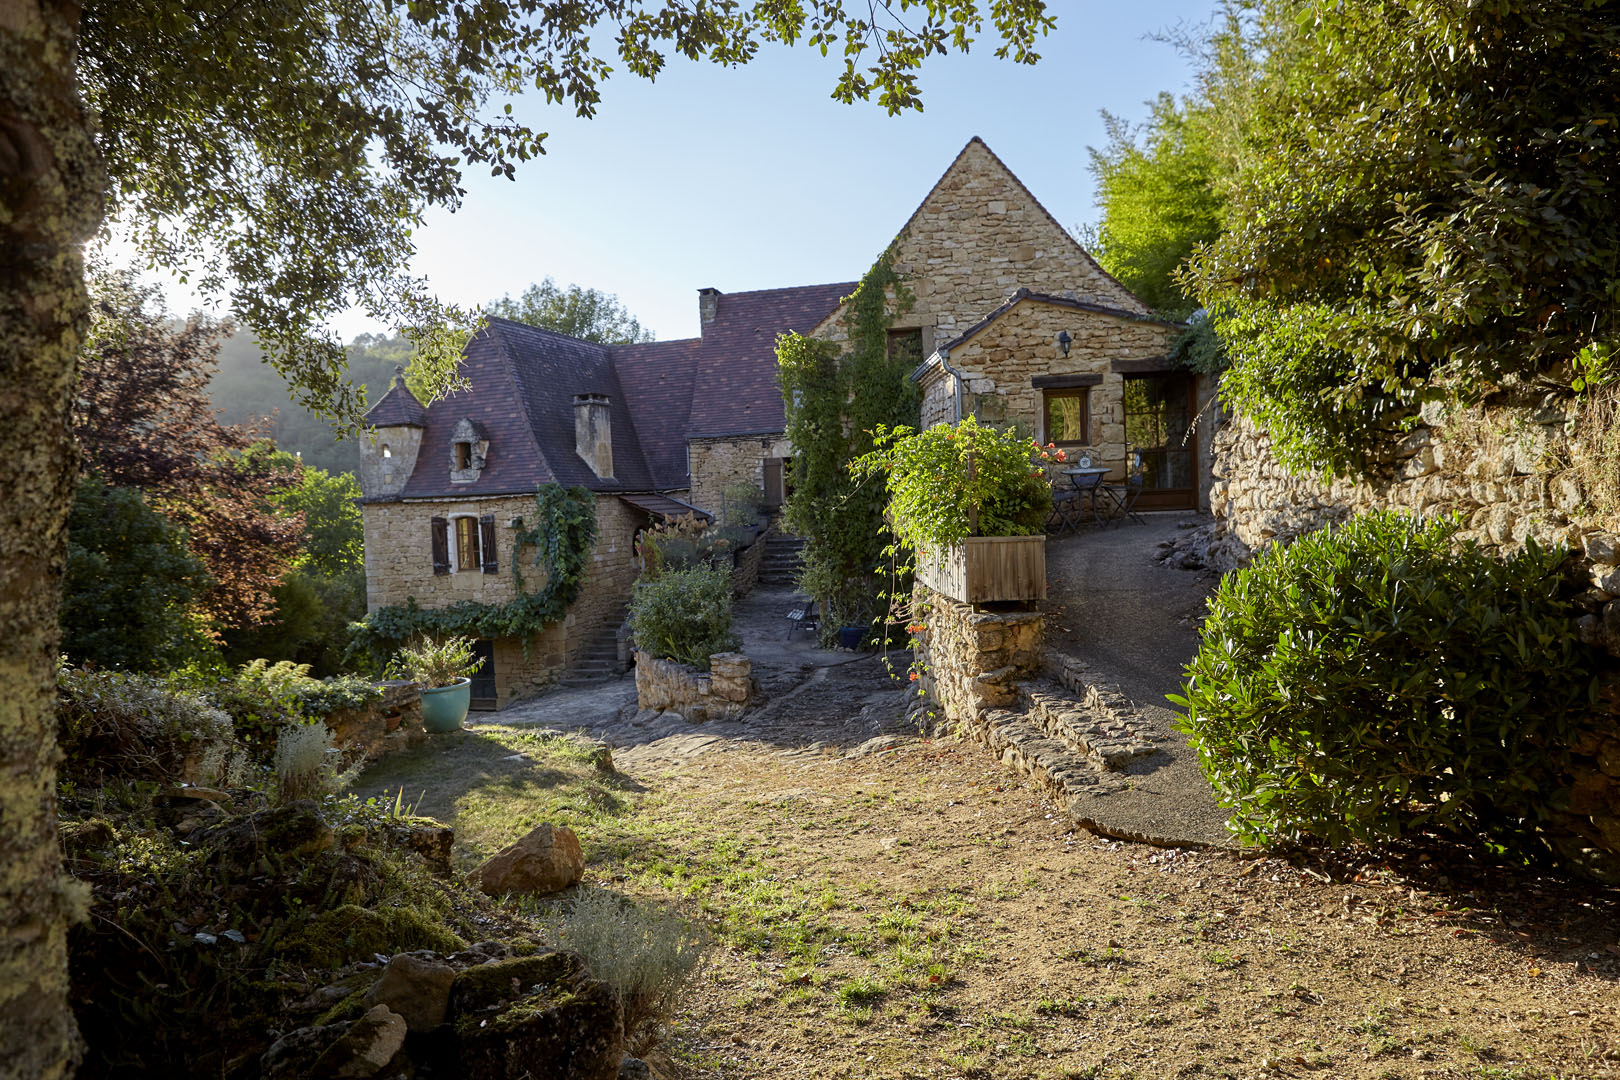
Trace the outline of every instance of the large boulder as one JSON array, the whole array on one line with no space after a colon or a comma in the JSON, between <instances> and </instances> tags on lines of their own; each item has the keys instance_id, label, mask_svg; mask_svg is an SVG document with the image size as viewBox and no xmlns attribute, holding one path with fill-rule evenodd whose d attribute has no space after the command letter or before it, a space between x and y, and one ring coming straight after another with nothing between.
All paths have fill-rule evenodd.
<instances>
[{"instance_id":1,"label":"large boulder","mask_svg":"<svg viewBox=\"0 0 1620 1080\"><path fill-rule=\"evenodd\" d=\"M622 1018L616 996L606 984L591 977L580 958L567 952L548 952L475 966L458 974L451 992L451 1014L461 1075L488 1080L616 1080L625 1048Z\"/></svg>"},{"instance_id":2,"label":"large boulder","mask_svg":"<svg viewBox=\"0 0 1620 1080\"><path fill-rule=\"evenodd\" d=\"M547 824L540 826L521 839L499 852L474 871L471 877L472 882L487 895L498 896L510 893L544 895L562 890L578 882L583 875L584 859L577 836L569 828Z\"/></svg>"},{"instance_id":3,"label":"large boulder","mask_svg":"<svg viewBox=\"0 0 1620 1080\"><path fill-rule=\"evenodd\" d=\"M445 1022L455 969L430 953L401 953L393 956L381 976L368 993L366 1000L367 1005L384 1005L404 1018L411 1032L418 1033L432 1031Z\"/></svg>"}]
</instances>

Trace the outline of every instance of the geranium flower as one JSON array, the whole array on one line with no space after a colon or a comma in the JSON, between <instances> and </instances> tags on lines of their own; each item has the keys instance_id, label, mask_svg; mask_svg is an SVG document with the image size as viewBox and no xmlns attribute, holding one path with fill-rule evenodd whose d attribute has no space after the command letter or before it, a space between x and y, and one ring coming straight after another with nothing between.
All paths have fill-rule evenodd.
<instances>
[{"instance_id":1,"label":"geranium flower","mask_svg":"<svg viewBox=\"0 0 1620 1080\"><path fill-rule=\"evenodd\" d=\"M909 680L913 682L918 681L920 677L917 671L912 671L909 675Z\"/></svg>"}]
</instances>

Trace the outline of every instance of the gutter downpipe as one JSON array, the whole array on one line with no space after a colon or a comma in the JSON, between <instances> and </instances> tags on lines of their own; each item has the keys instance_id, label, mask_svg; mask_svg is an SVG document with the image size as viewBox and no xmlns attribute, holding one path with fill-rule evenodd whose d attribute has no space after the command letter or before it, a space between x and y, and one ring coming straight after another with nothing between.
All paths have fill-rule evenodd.
<instances>
[{"instance_id":1,"label":"gutter downpipe","mask_svg":"<svg viewBox=\"0 0 1620 1080\"><path fill-rule=\"evenodd\" d=\"M963 375L949 364L949 348L941 348L935 351L940 360L942 369L953 378L954 405L954 422L960 423L963 418L962 409L962 389Z\"/></svg>"}]
</instances>

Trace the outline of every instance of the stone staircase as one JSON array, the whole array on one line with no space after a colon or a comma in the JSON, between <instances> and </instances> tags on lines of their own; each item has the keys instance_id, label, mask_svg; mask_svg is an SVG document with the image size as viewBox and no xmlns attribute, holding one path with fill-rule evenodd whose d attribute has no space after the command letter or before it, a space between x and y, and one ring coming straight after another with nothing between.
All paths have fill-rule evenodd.
<instances>
[{"instance_id":1,"label":"stone staircase","mask_svg":"<svg viewBox=\"0 0 1620 1080\"><path fill-rule=\"evenodd\" d=\"M625 671L619 664L617 632L627 615L627 608L620 608L589 640L556 684L567 689L596 685L616 678Z\"/></svg>"},{"instance_id":2,"label":"stone staircase","mask_svg":"<svg viewBox=\"0 0 1620 1080\"><path fill-rule=\"evenodd\" d=\"M1046 649L1040 675L1017 683L1017 707L984 709L978 722L964 725L967 734L990 749L1002 762L1030 777L1067 809L1070 795L1126 788L1128 781L1123 771L1132 761L1158 753L1157 736L1137 714L1128 699L1073 657Z\"/></svg>"},{"instance_id":3,"label":"stone staircase","mask_svg":"<svg viewBox=\"0 0 1620 1080\"><path fill-rule=\"evenodd\" d=\"M801 552L805 541L801 537L772 533L766 537L758 584L768 588L793 588L802 566Z\"/></svg>"}]
</instances>

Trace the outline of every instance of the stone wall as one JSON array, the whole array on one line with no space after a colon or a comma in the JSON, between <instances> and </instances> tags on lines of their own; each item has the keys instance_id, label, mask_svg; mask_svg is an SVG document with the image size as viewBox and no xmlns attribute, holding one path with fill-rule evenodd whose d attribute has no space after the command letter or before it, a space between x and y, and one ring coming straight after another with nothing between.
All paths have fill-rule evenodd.
<instances>
[{"instance_id":1,"label":"stone wall","mask_svg":"<svg viewBox=\"0 0 1620 1080\"><path fill-rule=\"evenodd\" d=\"M924 356L981 320L1020 287L1147 314L1147 308L1099 266L982 142L975 140L967 146L915 212L896 240L894 268L916 298L913 308L895 321L894 328L922 328ZM811 335L831 340L846 339L841 308Z\"/></svg>"},{"instance_id":2,"label":"stone wall","mask_svg":"<svg viewBox=\"0 0 1620 1080\"><path fill-rule=\"evenodd\" d=\"M1016 707L1018 699L1017 680L1030 677L1041 669L1044 617L1038 612L984 612L918 585L916 596L919 621L926 629L916 637L915 654L919 669L919 688L939 707L949 725L978 724L987 709Z\"/></svg>"},{"instance_id":3,"label":"stone wall","mask_svg":"<svg viewBox=\"0 0 1620 1080\"><path fill-rule=\"evenodd\" d=\"M766 458L791 456L790 444L784 436L753 437L692 439L687 442L691 487L685 501L714 515L719 522L724 512L723 490L731 484L744 483L762 491L764 487L764 462Z\"/></svg>"},{"instance_id":4,"label":"stone wall","mask_svg":"<svg viewBox=\"0 0 1620 1080\"><path fill-rule=\"evenodd\" d=\"M390 680L380 684L383 694L379 699L357 708L338 709L324 717L325 724L332 732L334 745L343 755L345 767L360 761L372 762L396 750L418 745L428 737L422 722L419 688L414 683L401 680Z\"/></svg>"},{"instance_id":5,"label":"stone wall","mask_svg":"<svg viewBox=\"0 0 1620 1080\"><path fill-rule=\"evenodd\" d=\"M369 503L363 505L368 612L414 598L424 607L442 607L467 599L495 605L509 602L516 596L516 581L511 563L518 519L532 524L537 510L533 496L505 496L476 499ZM596 496L597 539L586 564L586 578L579 595L562 620L529 640L501 639L493 643L497 694L500 707L536 694L553 682L605 624L616 623L635 579L634 536L649 518L614 495ZM430 522L434 516L449 518L457 514L494 515L500 564L497 574L463 571L435 576L432 568ZM524 564L524 587L532 591L545 583L545 570Z\"/></svg>"},{"instance_id":6,"label":"stone wall","mask_svg":"<svg viewBox=\"0 0 1620 1080\"><path fill-rule=\"evenodd\" d=\"M678 713L690 722L734 719L745 713L753 696L750 659L739 653L717 653L710 657L711 670L706 673L671 660L656 658L638 649L636 656L636 684L639 710Z\"/></svg>"},{"instance_id":7,"label":"stone wall","mask_svg":"<svg viewBox=\"0 0 1620 1080\"><path fill-rule=\"evenodd\" d=\"M1090 419L1089 452L1096 464L1111 467L1110 479L1124 479L1127 454L1124 405L1126 375L1169 369L1168 362L1156 367L1152 362L1164 358L1182 331L1178 326L1098 313L1029 299L1021 302L950 353L948 364L961 375L962 412L988 423L1018 422L1032 432L1041 432L1043 395L1031 380L1040 376L1093 376L1101 381L1087 388ZM1194 436L1198 452L1195 463L1200 506L1207 508L1211 453L1209 433L1214 425L1214 380L1200 377L1196 383L1196 408L1203 414ZM953 419L957 379L942 368L930 368L922 378L924 427ZM1072 337L1068 356L1064 356L1056 342L1061 331Z\"/></svg>"},{"instance_id":8,"label":"stone wall","mask_svg":"<svg viewBox=\"0 0 1620 1080\"><path fill-rule=\"evenodd\" d=\"M1519 549L1530 536L1543 545L1564 544L1577 553L1592 585L1580 598L1581 615L1572 631L1620 661L1620 538L1591 517L1579 477L1571 465L1572 401L1569 397L1503 394L1489 406L1446 409L1431 405L1383 466L1384 475L1375 480L1325 482L1292 474L1275 460L1268 435L1240 416L1230 416L1216 438L1211 508L1216 520L1205 561L1222 571L1246 564L1257 550L1367 510L1391 508L1428 518L1459 513L1464 523L1459 537L1504 554ZM1553 842L1570 862L1606 882L1620 884L1620 663L1611 663L1590 728L1572 747L1576 757L1568 807L1557 812Z\"/></svg>"},{"instance_id":9,"label":"stone wall","mask_svg":"<svg viewBox=\"0 0 1620 1080\"><path fill-rule=\"evenodd\" d=\"M748 594L757 586L767 537L771 534L769 529L760 533L754 543L736 553L732 570L732 595L739 598Z\"/></svg>"}]
</instances>

